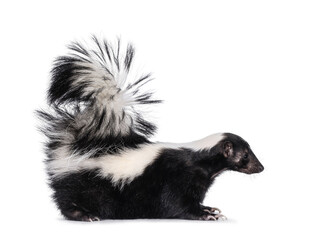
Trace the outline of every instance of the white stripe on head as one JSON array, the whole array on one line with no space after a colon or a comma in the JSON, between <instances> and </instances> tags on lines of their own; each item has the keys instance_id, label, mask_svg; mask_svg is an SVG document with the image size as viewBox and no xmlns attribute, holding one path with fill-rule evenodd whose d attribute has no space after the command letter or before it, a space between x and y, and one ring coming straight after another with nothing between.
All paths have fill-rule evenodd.
<instances>
[{"instance_id":1,"label":"white stripe on head","mask_svg":"<svg viewBox=\"0 0 320 240\"><path fill-rule=\"evenodd\" d=\"M225 138L224 134L222 133L216 133L218 134L213 134L206 137L202 139L196 141L184 143L166 143L168 147L175 148L179 148L183 147L184 148L188 148L192 149L196 151L205 149L209 149L213 147L218 143Z\"/></svg>"}]
</instances>

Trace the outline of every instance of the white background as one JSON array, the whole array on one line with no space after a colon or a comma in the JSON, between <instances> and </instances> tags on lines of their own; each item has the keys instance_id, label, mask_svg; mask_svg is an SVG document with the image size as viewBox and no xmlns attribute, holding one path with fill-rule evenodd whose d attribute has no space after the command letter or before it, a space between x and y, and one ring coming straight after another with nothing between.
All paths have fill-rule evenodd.
<instances>
[{"instance_id":1,"label":"white background","mask_svg":"<svg viewBox=\"0 0 320 240\"><path fill-rule=\"evenodd\" d=\"M1 192L1 239L90 239L261 239L299 237L306 239L319 239L319 171L320 163L319 152L320 116L319 112L320 48L320 1L271 0L265 1L106 1L92 1L1 1L0 7L1 115L1 172L0 176ZM154 140L178 142L190 141L217 132L233 132L245 138L265 167L265 172L254 177L238 173L226 173L219 177L208 193L205 201L207 205L220 207L229 220L225 222L204 222L172 220L103 221L96 223L77 223L63 220L50 199L51 192L46 183L41 142L43 138L36 130L37 122L33 110L45 106L45 92L48 86L51 64L55 57L66 52L66 44L73 40L89 39L91 34L103 36L112 41L119 36L134 43L137 49L137 56L143 70L153 72L158 96L165 100L164 104L154 109L159 130Z\"/></svg>"}]
</instances>

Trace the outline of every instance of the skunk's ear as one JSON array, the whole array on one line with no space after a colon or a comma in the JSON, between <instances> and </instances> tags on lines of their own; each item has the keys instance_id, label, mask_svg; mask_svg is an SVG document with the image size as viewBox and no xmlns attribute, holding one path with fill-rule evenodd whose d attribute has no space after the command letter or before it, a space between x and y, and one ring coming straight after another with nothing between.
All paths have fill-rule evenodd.
<instances>
[{"instance_id":1,"label":"skunk's ear","mask_svg":"<svg viewBox=\"0 0 320 240\"><path fill-rule=\"evenodd\" d=\"M230 157L232 155L233 151L233 146L231 142L230 141L226 141L223 145L223 153L226 158Z\"/></svg>"}]
</instances>

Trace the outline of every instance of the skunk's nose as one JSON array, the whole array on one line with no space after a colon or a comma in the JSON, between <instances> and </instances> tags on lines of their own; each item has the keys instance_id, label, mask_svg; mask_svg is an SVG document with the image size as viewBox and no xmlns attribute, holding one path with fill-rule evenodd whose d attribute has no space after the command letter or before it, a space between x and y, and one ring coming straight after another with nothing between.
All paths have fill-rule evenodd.
<instances>
[{"instance_id":1,"label":"skunk's nose","mask_svg":"<svg viewBox=\"0 0 320 240\"><path fill-rule=\"evenodd\" d=\"M259 171L257 172L262 172L264 169L263 165L259 165L261 166L258 166L257 170Z\"/></svg>"}]
</instances>

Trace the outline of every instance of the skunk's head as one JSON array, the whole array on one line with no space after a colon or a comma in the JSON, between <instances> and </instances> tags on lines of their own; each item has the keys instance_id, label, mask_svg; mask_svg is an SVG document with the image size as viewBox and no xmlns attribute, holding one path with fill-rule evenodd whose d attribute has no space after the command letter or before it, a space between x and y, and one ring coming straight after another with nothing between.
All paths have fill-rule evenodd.
<instances>
[{"instance_id":1,"label":"skunk's head","mask_svg":"<svg viewBox=\"0 0 320 240\"><path fill-rule=\"evenodd\" d=\"M226 159L227 168L232 170L248 174L259 173L263 171L264 169L263 165L259 161L251 149L248 143L240 137L236 135L229 133L224 133L225 138L221 142L221 150L223 154Z\"/></svg>"}]
</instances>

